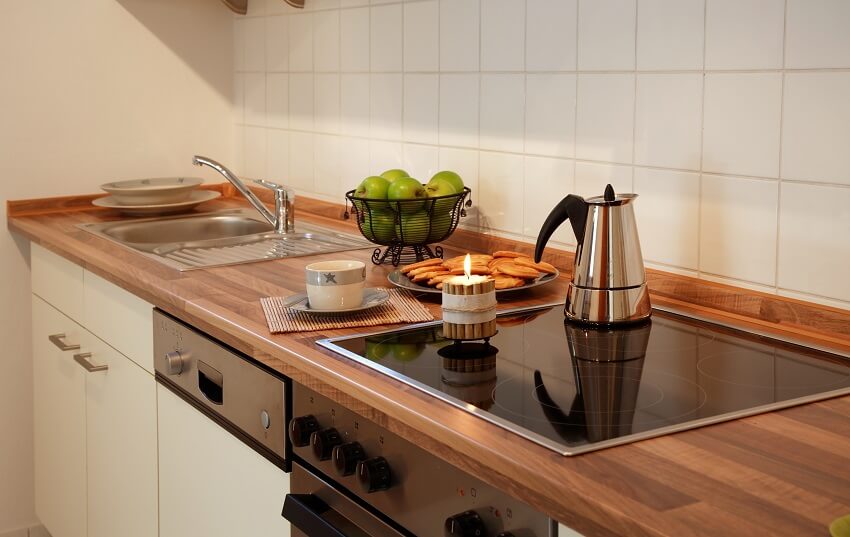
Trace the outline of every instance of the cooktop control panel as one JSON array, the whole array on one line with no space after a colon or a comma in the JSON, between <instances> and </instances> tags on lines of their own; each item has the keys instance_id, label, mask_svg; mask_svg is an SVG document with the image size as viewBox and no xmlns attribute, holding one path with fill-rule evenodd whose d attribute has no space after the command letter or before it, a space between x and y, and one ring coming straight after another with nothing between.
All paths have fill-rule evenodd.
<instances>
[{"instance_id":1,"label":"cooktop control panel","mask_svg":"<svg viewBox=\"0 0 850 537\"><path fill-rule=\"evenodd\" d=\"M290 422L288 432L295 454L334 480L373 508L415 535L426 536L442 535L464 537L552 537L556 532L549 518L382 427L300 384L293 383L293 418Z\"/></svg>"}]
</instances>

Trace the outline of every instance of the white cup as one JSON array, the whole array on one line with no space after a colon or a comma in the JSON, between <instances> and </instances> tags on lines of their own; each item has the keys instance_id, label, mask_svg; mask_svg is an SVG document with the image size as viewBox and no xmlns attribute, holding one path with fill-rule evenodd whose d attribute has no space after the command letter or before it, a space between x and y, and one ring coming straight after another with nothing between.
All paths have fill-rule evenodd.
<instances>
[{"instance_id":1,"label":"white cup","mask_svg":"<svg viewBox=\"0 0 850 537\"><path fill-rule=\"evenodd\" d=\"M310 308L320 310L343 310L355 308L362 304L366 275L365 262L351 260L314 262L306 267L306 287Z\"/></svg>"}]
</instances>

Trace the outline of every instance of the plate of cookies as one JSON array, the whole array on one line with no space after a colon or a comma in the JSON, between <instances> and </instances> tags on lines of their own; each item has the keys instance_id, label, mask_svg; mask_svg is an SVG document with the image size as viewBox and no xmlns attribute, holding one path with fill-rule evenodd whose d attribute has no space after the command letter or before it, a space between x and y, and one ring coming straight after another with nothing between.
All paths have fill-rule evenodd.
<instances>
[{"instance_id":1,"label":"plate of cookies","mask_svg":"<svg viewBox=\"0 0 850 537\"><path fill-rule=\"evenodd\" d=\"M497 251L490 254L471 254L471 275L485 275L494 280L497 293L526 289L547 283L557 278L560 272L551 264L544 262L537 263L525 254L511 251ZM444 279L464 274L463 266L465 254L449 259L430 259L406 265L388 275L388 280L396 286L415 291L441 293Z\"/></svg>"}]
</instances>

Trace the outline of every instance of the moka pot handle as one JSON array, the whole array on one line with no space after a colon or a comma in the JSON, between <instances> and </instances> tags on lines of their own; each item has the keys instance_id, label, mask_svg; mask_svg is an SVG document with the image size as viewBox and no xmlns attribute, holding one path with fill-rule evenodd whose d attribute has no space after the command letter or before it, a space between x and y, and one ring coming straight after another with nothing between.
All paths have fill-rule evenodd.
<instances>
[{"instance_id":1,"label":"moka pot handle","mask_svg":"<svg viewBox=\"0 0 850 537\"><path fill-rule=\"evenodd\" d=\"M544 249L549 239L556 229L565 221L569 219L573 229L578 245L581 246L584 239L584 234L589 204L581 197L573 194L569 195L556 205L550 213L543 224L537 239L535 250L535 263L541 260Z\"/></svg>"}]
</instances>

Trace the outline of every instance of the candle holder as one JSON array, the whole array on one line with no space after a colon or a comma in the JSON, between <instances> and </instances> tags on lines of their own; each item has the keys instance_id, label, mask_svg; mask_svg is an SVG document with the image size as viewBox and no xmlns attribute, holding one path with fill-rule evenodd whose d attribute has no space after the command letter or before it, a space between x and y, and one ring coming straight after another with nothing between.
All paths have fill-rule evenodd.
<instances>
[{"instance_id":1,"label":"candle holder","mask_svg":"<svg viewBox=\"0 0 850 537\"><path fill-rule=\"evenodd\" d=\"M443 281L442 300L443 334L445 338L457 341L488 340L497 333L496 322L496 305L495 282L483 276L460 275Z\"/></svg>"}]
</instances>

